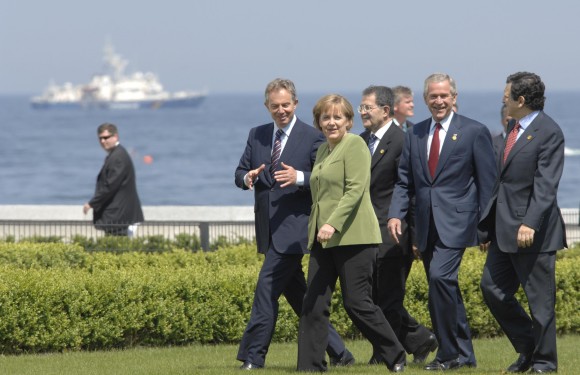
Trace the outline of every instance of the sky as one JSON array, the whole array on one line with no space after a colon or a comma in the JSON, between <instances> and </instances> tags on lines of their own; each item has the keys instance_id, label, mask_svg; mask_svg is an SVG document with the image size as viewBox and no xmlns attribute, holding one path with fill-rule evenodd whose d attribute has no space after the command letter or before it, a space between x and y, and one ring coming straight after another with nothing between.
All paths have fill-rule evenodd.
<instances>
[{"instance_id":1,"label":"sky","mask_svg":"<svg viewBox=\"0 0 580 375\"><path fill-rule=\"evenodd\" d=\"M477 1L305 0L283 1L265 0L167 0L162 1L124 0L24 0L3 2L0 8L0 94L39 94L51 82L85 83L102 70L102 51L107 40L111 41L116 51L129 61L127 72L139 70L155 72L169 91L205 89L215 93L261 93L269 81L277 77L291 78L300 92L358 92L370 84L405 85L421 91L424 79L433 72L446 72L456 79L459 91L502 91L508 74L524 70L540 74L548 90L580 90L580 21L580 2L576 0L497 0Z\"/></svg>"}]
</instances>

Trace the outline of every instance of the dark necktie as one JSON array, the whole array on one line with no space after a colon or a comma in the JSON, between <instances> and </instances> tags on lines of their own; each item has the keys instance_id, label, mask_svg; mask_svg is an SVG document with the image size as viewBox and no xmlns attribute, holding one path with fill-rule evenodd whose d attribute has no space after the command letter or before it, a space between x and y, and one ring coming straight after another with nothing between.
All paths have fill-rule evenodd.
<instances>
[{"instance_id":1,"label":"dark necktie","mask_svg":"<svg viewBox=\"0 0 580 375\"><path fill-rule=\"evenodd\" d=\"M441 123L436 123L432 141L429 154L428 164L431 177L434 178L435 173L439 158L439 151L440 147L439 132L441 127Z\"/></svg>"},{"instance_id":2,"label":"dark necktie","mask_svg":"<svg viewBox=\"0 0 580 375\"><path fill-rule=\"evenodd\" d=\"M271 176L274 177L274 173L277 169L281 152L281 137L283 133L282 129L278 129L276 133L275 139L272 151L271 159L270 172Z\"/></svg>"},{"instance_id":3,"label":"dark necktie","mask_svg":"<svg viewBox=\"0 0 580 375\"><path fill-rule=\"evenodd\" d=\"M378 138L377 136L371 133L369 138L368 147L370 151L371 155L373 155L374 150L374 146Z\"/></svg>"},{"instance_id":4,"label":"dark necktie","mask_svg":"<svg viewBox=\"0 0 580 375\"><path fill-rule=\"evenodd\" d=\"M503 161L505 163L510 152L516 142L518 133L521 126L519 122L517 122L512 130L509 134L507 138L506 145L505 145Z\"/></svg>"}]
</instances>

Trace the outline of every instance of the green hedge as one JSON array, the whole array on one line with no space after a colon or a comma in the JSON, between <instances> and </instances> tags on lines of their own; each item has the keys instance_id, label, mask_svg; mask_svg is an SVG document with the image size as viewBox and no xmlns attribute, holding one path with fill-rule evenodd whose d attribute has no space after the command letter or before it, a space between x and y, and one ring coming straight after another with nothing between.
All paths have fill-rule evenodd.
<instances>
[{"instance_id":1,"label":"green hedge","mask_svg":"<svg viewBox=\"0 0 580 375\"><path fill-rule=\"evenodd\" d=\"M196 252L174 249L160 253L132 252L119 253L87 252L77 244L47 243L0 243L0 353L40 352L91 349L123 348L139 345L178 345L190 343L230 343L239 341L249 316L255 283L262 259L256 252L254 245L241 245L212 252ZM473 335L490 336L502 333L482 301L479 283L485 256L476 250L467 250L461 267L460 281ZM557 265L557 325L559 333L580 333L580 316L578 309L580 278L577 263L579 250L569 251L559 258ZM409 278L406 304L411 313L422 323L430 325L426 302L426 283L422 265L416 262ZM296 340L298 321L288 304L282 300L274 341ZM341 305L340 290L333 297L331 320L344 337L359 337Z\"/></svg>"}]
</instances>

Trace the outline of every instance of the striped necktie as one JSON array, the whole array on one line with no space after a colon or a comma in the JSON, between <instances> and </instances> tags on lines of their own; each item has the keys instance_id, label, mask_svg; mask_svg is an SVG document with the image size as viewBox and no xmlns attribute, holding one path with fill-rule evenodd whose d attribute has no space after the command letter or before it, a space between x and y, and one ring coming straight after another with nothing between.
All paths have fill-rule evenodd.
<instances>
[{"instance_id":1,"label":"striped necktie","mask_svg":"<svg viewBox=\"0 0 580 375\"><path fill-rule=\"evenodd\" d=\"M276 133L275 139L272 151L271 159L270 172L271 176L274 177L274 173L277 169L281 153L281 137L283 133L282 129L278 129Z\"/></svg>"}]
</instances>

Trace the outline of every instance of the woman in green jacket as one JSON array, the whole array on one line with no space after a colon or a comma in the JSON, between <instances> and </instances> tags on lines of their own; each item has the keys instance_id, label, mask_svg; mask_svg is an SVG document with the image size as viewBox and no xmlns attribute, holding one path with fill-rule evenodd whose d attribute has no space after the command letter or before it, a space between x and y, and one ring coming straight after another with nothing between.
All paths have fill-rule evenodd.
<instances>
[{"instance_id":1,"label":"woman in green jacket","mask_svg":"<svg viewBox=\"0 0 580 375\"><path fill-rule=\"evenodd\" d=\"M334 94L322 97L313 108L314 126L322 131L327 140L318 150L310 181L313 204L309 221L309 248L311 253L308 271L308 287L305 297L300 321L298 347L298 371L326 371L325 348L327 344L330 301L338 278L341 287L345 309L353 322L361 332L376 348L380 348L379 357L391 371L398 372L403 371L405 363L405 352L380 309L372 301L372 275L381 238L377 218L371 203L369 192L371 155L367 146L360 136L348 133L353 124L354 112L352 105L342 96Z\"/></svg>"}]
</instances>

